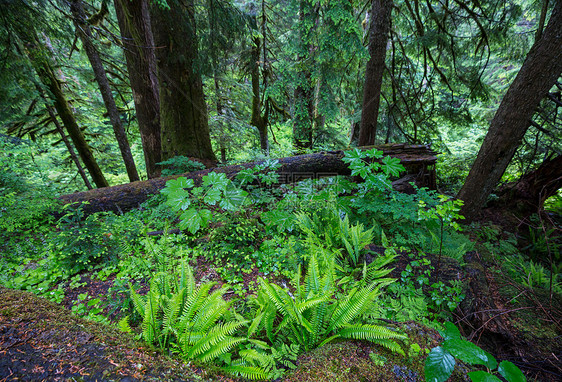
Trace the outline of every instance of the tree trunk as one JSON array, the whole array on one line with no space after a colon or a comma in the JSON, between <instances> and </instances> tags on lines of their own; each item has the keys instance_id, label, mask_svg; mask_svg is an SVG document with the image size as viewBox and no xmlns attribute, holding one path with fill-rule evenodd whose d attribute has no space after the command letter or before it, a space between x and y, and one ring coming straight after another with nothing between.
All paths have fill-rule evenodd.
<instances>
[{"instance_id":1,"label":"tree trunk","mask_svg":"<svg viewBox=\"0 0 562 382\"><path fill-rule=\"evenodd\" d=\"M142 143L148 179L160 177L160 169L157 165L161 160L161 139L159 107L158 81L156 71L156 59L154 49L154 42L152 33L147 0L114 0L117 17L122 37L122 42L127 64L128 71Z\"/></svg>"},{"instance_id":2,"label":"tree trunk","mask_svg":"<svg viewBox=\"0 0 562 382\"><path fill-rule=\"evenodd\" d=\"M46 108L55 126L57 131L60 135L62 140L70 154L71 158L75 165L84 183L89 190L93 189L93 188L80 162L78 157L75 152L62 127L59 122L55 113L51 106L47 104ZM40 95L47 101L44 97L43 91Z\"/></svg>"},{"instance_id":3,"label":"tree trunk","mask_svg":"<svg viewBox=\"0 0 562 382\"><path fill-rule=\"evenodd\" d=\"M107 76L100 57L92 42L92 35L85 15L83 9L81 0L72 0L70 6L77 34L81 40L93 70L97 82L114 131L115 136L125 165L128 176L130 181L137 181L139 178L130 149L129 143L118 112L112 93Z\"/></svg>"},{"instance_id":4,"label":"tree trunk","mask_svg":"<svg viewBox=\"0 0 562 382\"><path fill-rule=\"evenodd\" d=\"M156 49L156 53L160 91L160 112L162 159L166 160L179 155L216 161L211 144L206 107L200 70L197 66L198 50L193 0L180 1L176 0L167 0L170 9L162 9L156 4L151 5L152 26Z\"/></svg>"},{"instance_id":5,"label":"tree trunk","mask_svg":"<svg viewBox=\"0 0 562 382\"><path fill-rule=\"evenodd\" d=\"M243 164L202 170L186 174L154 179L111 187L105 191L95 190L66 195L59 198L65 203L76 203L89 202L82 207L87 214L100 211L127 211L137 207L147 199L150 195L158 193L165 185L166 181L181 176L194 180L196 185L200 185L204 176L211 172L225 173L230 179L243 169L253 167L262 162L252 162ZM332 152L302 155L278 159L281 166L277 171L280 184L290 183L312 178L340 175L349 175L350 171L347 164L342 161L343 151ZM412 145L394 144L394 145L375 146L386 155L399 158L407 171L408 181L412 181L421 187L426 186L435 189L435 175L433 167L436 161L436 153L423 145Z\"/></svg>"},{"instance_id":6,"label":"tree trunk","mask_svg":"<svg viewBox=\"0 0 562 382\"><path fill-rule=\"evenodd\" d=\"M512 158L530 124L531 117L542 99L547 96L548 92L562 72L562 1L558 0L554 8L550 20L540 39L536 41L527 56L520 70L503 99L495 115L476 159L462 188L457 197L465 202L462 211L463 215L469 219L473 219L485 203L487 198L499 181Z\"/></svg>"},{"instance_id":7,"label":"tree trunk","mask_svg":"<svg viewBox=\"0 0 562 382\"><path fill-rule=\"evenodd\" d=\"M50 92L50 96L54 102L54 106L76 149L89 173L97 187L108 187L109 185L95 159L82 131L81 130L67 101L62 90L62 86L51 65L36 43L26 42L26 51L35 70L40 80Z\"/></svg>"},{"instance_id":8,"label":"tree trunk","mask_svg":"<svg viewBox=\"0 0 562 382\"><path fill-rule=\"evenodd\" d=\"M493 203L517 213L518 216L524 217L538 212L543 205L546 199L556 194L559 189L562 188L562 156L558 156L546 160L534 171L521 177L517 182L514 182L503 187L498 192L499 200Z\"/></svg>"},{"instance_id":9,"label":"tree trunk","mask_svg":"<svg viewBox=\"0 0 562 382\"><path fill-rule=\"evenodd\" d=\"M299 49L297 61L297 85L294 92L294 114L293 135L294 145L297 152L303 152L308 148L312 148L314 132L314 87L312 81L311 65L314 61L313 57L315 48L312 44L312 33L316 29L319 15L320 5L312 5L306 0L300 0L299 23L300 33L299 40ZM313 19L312 26L308 25L308 19Z\"/></svg>"},{"instance_id":10,"label":"tree trunk","mask_svg":"<svg viewBox=\"0 0 562 382\"><path fill-rule=\"evenodd\" d=\"M370 58L367 64L363 94L362 110L358 146L374 145L376 139L377 125L383 74L385 67L386 50L391 21L391 13L393 5L393 0L372 0L371 19L369 30L369 48Z\"/></svg>"},{"instance_id":11,"label":"tree trunk","mask_svg":"<svg viewBox=\"0 0 562 382\"><path fill-rule=\"evenodd\" d=\"M260 142L260 148L265 155L269 155L269 143L267 127L268 127L268 119L269 115L267 105L262 114L262 108L263 108L260 91L260 63L261 41L260 37L254 37L250 60L251 70L250 68L252 87L252 111L250 124L255 127L258 131Z\"/></svg>"}]
</instances>

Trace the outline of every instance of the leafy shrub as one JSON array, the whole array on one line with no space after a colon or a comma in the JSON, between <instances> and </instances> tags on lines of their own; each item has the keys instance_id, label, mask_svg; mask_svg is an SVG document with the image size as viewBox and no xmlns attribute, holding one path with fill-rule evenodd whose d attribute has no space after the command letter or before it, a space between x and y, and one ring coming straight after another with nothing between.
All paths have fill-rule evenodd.
<instances>
[{"instance_id":1,"label":"leafy shrub","mask_svg":"<svg viewBox=\"0 0 562 382\"><path fill-rule=\"evenodd\" d=\"M167 160L157 163L158 165L162 166L161 176L167 176L187 173L199 170L202 170L206 168L202 163L195 161L191 160L187 157L183 156L176 156Z\"/></svg>"},{"instance_id":2,"label":"leafy shrub","mask_svg":"<svg viewBox=\"0 0 562 382\"><path fill-rule=\"evenodd\" d=\"M50 234L47 240L52 259L57 266L68 274L72 275L84 270L93 268L95 265L108 260L116 254L117 243L113 240L112 235L105 223L105 219L109 213L95 213L83 219L83 214L81 207L75 208L71 206L64 207L68 212L60 219L57 226L58 231Z\"/></svg>"}]
</instances>

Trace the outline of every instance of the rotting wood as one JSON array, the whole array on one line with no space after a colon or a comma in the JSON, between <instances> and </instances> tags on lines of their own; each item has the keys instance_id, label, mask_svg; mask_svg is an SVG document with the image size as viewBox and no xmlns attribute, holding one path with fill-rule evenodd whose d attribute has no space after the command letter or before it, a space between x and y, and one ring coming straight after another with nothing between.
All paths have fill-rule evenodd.
<instances>
[{"instance_id":1,"label":"rotting wood","mask_svg":"<svg viewBox=\"0 0 562 382\"><path fill-rule=\"evenodd\" d=\"M64 195L59 198L64 204L75 203L84 203L83 208L85 214L103 211L125 212L138 207L152 195L157 194L165 185L167 181L182 176L194 180L195 185L200 185L203 177L212 171L226 174L231 180L241 170L254 167L263 161L258 161L236 165L212 168L184 174L158 178L109 187L96 189L72 194ZM344 151L331 151L283 158L278 160L281 167L276 171L279 175L279 183L291 183L306 179L340 175L351 175L347 164L342 161ZM392 144L361 148L366 149L375 147L383 151L383 155L399 158L406 169L406 175L419 186L435 189L435 172L436 152L425 145Z\"/></svg>"}]
</instances>

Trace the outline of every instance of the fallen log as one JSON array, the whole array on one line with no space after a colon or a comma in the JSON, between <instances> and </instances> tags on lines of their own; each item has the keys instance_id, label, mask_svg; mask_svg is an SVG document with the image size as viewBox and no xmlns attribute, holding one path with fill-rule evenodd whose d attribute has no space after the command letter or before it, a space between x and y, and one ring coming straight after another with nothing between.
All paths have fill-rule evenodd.
<instances>
[{"instance_id":1,"label":"fallen log","mask_svg":"<svg viewBox=\"0 0 562 382\"><path fill-rule=\"evenodd\" d=\"M138 207L152 195L156 194L165 187L166 181L183 176L194 181L195 185L200 185L203 177L212 171L226 174L231 180L241 170L254 167L264 161L259 161L236 165L212 168L184 174L133 182L115 186L95 189L61 196L60 201L65 204L81 203L85 214L103 211L124 212ZM279 183L293 183L301 180L339 175L350 175L350 171L346 163L342 161L344 154L343 150L301 155L277 159L281 167L276 171L279 175ZM374 146L383 151L384 155L399 158L406 169L406 173L418 186L423 187L435 188L435 172L436 152L432 151L429 146L421 145L391 144L391 145Z\"/></svg>"}]
</instances>

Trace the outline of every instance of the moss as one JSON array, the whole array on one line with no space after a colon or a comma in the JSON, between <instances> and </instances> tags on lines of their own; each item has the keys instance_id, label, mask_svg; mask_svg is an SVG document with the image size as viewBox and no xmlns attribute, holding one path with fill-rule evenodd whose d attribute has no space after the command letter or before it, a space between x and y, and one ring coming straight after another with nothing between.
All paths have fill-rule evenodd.
<instances>
[{"instance_id":1,"label":"moss","mask_svg":"<svg viewBox=\"0 0 562 382\"><path fill-rule=\"evenodd\" d=\"M11 290L0 287L0 321L6 329L6 337L0 331L0 341L14 341L9 349L14 351L12 362L39 366L33 370L23 368L19 374L30 378L45 379L43 375L28 374L38 370L49 370L56 364L56 370L62 370L66 378L85 379L121 380L125 375L150 381L200 380L207 375L199 370L193 370L182 362L173 360L138 343L129 334L121 332L112 326L87 321L73 315L63 307L29 293L21 291Z\"/></svg>"},{"instance_id":2,"label":"moss","mask_svg":"<svg viewBox=\"0 0 562 382\"><path fill-rule=\"evenodd\" d=\"M347 382L367 381L372 382L403 381L413 382L424 380L424 363L427 354L432 347L437 346L441 339L436 331L414 322L402 324L402 330L409 336L409 341L403 343L403 347L406 351L407 357L394 353L368 342L348 341L328 344L300 357L298 368L288 374L284 380L288 382L303 382L307 381L322 382L334 381ZM459 366L449 381L467 381L466 368ZM419 346L410 346L415 343Z\"/></svg>"}]
</instances>

